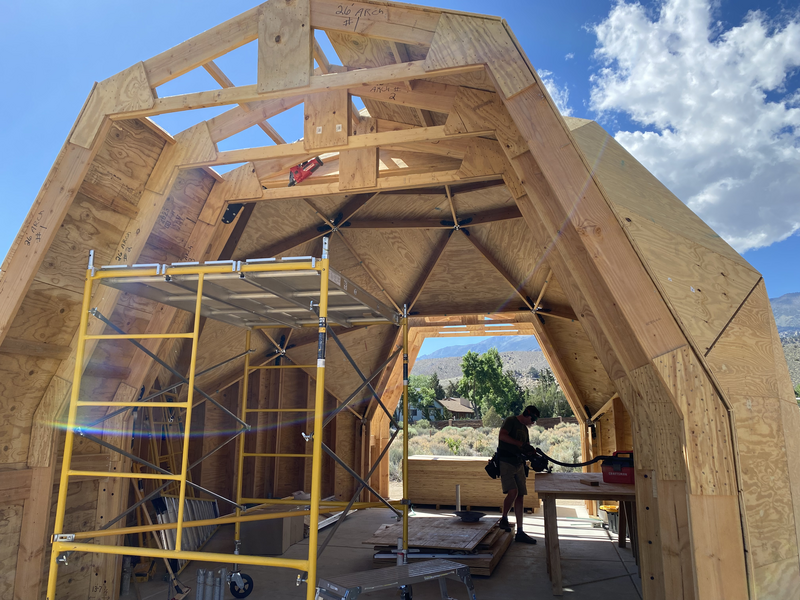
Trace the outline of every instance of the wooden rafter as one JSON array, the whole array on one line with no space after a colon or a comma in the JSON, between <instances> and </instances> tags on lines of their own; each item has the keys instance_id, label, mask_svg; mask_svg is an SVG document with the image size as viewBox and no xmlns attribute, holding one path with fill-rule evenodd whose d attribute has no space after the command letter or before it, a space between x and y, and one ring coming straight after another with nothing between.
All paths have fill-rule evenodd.
<instances>
[{"instance_id":1,"label":"wooden rafter","mask_svg":"<svg viewBox=\"0 0 800 600\"><path fill-rule=\"evenodd\" d=\"M415 61L388 66L316 76L311 76L309 87L278 90L259 94L257 84L213 91L192 93L155 99L151 108L116 112L108 115L111 119L119 120L152 116L160 114L231 104L237 104L295 96L300 93L313 94L343 89L352 90L361 86L370 87L377 83L392 83L406 80L465 74L482 70L484 65L471 65L448 67L427 72L424 67L425 61Z\"/></svg>"},{"instance_id":2,"label":"wooden rafter","mask_svg":"<svg viewBox=\"0 0 800 600\"><path fill-rule=\"evenodd\" d=\"M459 133L447 135L444 125L435 127L417 128L395 132L367 134L349 137L347 144L339 145L325 148L325 152L339 152L348 150L377 147L406 141L411 142L423 141L427 142L474 137L484 135L492 135L491 131ZM192 163L183 163L183 167L209 166L267 160L286 157L300 157L309 155L309 151L305 146L303 141L288 144L219 152L214 160Z\"/></svg>"},{"instance_id":3,"label":"wooden rafter","mask_svg":"<svg viewBox=\"0 0 800 600\"><path fill-rule=\"evenodd\" d=\"M210 61L202 66L222 88L232 88L236 86L233 83L225 74L217 64L212 61ZM285 144L286 142L274 128L265 120L256 124L277 144ZM253 109L248 103L239 105L250 113Z\"/></svg>"},{"instance_id":4,"label":"wooden rafter","mask_svg":"<svg viewBox=\"0 0 800 600\"><path fill-rule=\"evenodd\" d=\"M446 194L448 201L449 206L453 220L453 222L457 224L458 220L452 195L451 193L450 186L446 185L445 188Z\"/></svg>"},{"instance_id":5,"label":"wooden rafter","mask_svg":"<svg viewBox=\"0 0 800 600\"><path fill-rule=\"evenodd\" d=\"M453 229L453 225L441 220L425 219L388 219L384 220L354 220L348 227L352 229ZM472 215L468 223L460 227L465 229L475 226L509 220L522 218L515 206ZM467 220L462 217L462 221Z\"/></svg>"},{"instance_id":6,"label":"wooden rafter","mask_svg":"<svg viewBox=\"0 0 800 600\"><path fill-rule=\"evenodd\" d=\"M458 170L446 170L425 173L404 175L395 175L396 171L388 173L385 177L379 175L374 191L384 193L394 190L408 190L416 188L427 188L431 186L442 186L446 184L456 183L479 182L495 180L497 176L495 174L464 178ZM288 188L265 189L260 199L247 200L255 202L312 196L338 195L347 192L339 189L338 182L303 185Z\"/></svg>"}]
</instances>

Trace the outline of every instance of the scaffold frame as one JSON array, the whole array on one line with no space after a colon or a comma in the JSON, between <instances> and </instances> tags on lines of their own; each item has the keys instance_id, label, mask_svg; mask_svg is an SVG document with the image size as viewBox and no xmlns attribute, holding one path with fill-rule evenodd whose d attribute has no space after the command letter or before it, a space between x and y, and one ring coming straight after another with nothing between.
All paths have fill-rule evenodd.
<instances>
[{"instance_id":1,"label":"scaffold frame","mask_svg":"<svg viewBox=\"0 0 800 600\"><path fill-rule=\"evenodd\" d=\"M318 558L350 510L388 506L403 522L404 549L408 547L407 453L408 445L408 313L399 316L330 268L327 237L323 239L322 258L307 257L259 260L95 268L91 255L85 281L78 336L77 356L66 424L66 435L51 550L46 600L55 600L58 566L72 552L77 552L197 561L234 563L234 573L240 565L268 566L298 570L298 584L307 583L306 600L315 598ZM203 306L211 288L215 291L212 300L220 304L219 282L232 274L244 281L253 274L266 281L262 294L271 294L269 287L281 274L314 275L319 279L318 304L305 290L302 297L312 299L306 309L316 314L316 320L299 319L279 313L272 323L237 318L245 329L245 351L198 373L196 369L202 316L219 318ZM128 340L178 377L178 383L131 402L79 400L88 340ZM84 431L130 409L166 407L185 411L180 473L173 473ZM322 442L322 432L340 410L346 409L365 387L389 417L395 431L366 475L362 478ZM137 501L98 530L75 532L64 531L68 483L71 476L153 480L164 482L147 495L137 495ZM191 333L127 334L90 306L94 283L105 284L195 313ZM311 486L309 499L246 498L242 494L244 459L250 455L311 458ZM248 412L313 412L313 430L304 438L313 445L311 454L245 453ZM314 368L314 409L250 409L247 404L249 375L257 370L274 368ZM297 559L239 554L241 523L306 515L310 517L308 558ZM398 325L402 331L402 345L372 375L364 375L329 325L334 322L347 326L377 323ZM286 351L276 343L277 353L261 365L251 365L251 332L255 329L318 327L317 364L267 365ZM197 394L226 412L241 425L241 429L193 463L189 464L192 409ZM236 500L227 499L188 480L189 470L238 437ZM361 386L326 417L324 410L327 336L332 337L362 380ZM239 415L233 414L195 385L197 376L242 357L245 361ZM88 437L102 446L156 472L97 472L72 469L74 436ZM368 482L401 430L404 434L403 479L403 499L398 502L383 498ZM113 528L124 518L172 484L178 484L177 522ZM235 524L234 548L231 554L183 550L184 533L188 528ZM403 423L396 423L371 381L403 351ZM322 454L327 454L359 482L350 502L321 499ZM139 342L150 339L190 339L192 344L188 375L180 374ZM189 486L233 505L236 513L212 519L186 520L184 512ZM175 530L175 549L91 543L108 537ZM356 299L372 312L373 318L347 319L341 311L334 321L329 319L331 282L337 295ZM321 548L317 524L321 507L344 509ZM179 303L146 291L148 281L177 282L184 290ZM106 407L107 414L87 425L78 424L78 409L82 407ZM297 506L295 510L248 515L248 504ZM152 400L183 385L187 385L185 402ZM89 317L102 320L114 333L88 335ZM380 501L356 501L364 489L371 491ZM284 290L277 296L287 304L298 305ZM191 308L187 303L187 292L194 294ZM263 314L250 313L263 321Z\"/></svg>"}]
</instances>

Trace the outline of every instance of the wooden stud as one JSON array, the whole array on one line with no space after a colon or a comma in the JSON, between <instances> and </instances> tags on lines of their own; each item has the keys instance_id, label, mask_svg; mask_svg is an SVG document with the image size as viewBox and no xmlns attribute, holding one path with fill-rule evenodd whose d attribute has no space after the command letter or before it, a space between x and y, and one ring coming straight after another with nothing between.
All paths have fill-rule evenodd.
<instances>
[{"instance_id":1,"label":"wooden stud","mask_svg":"<svg viewBox=\"0 0 800 600\"><path fill-rule=\"evenodd\" d=\"M349 150L340 152L339 186L342 191L350 191L365 188L373 188L377 185L378 165L377 148L366 148L359 150ZM352 136L377 133L377 127L374 119L365 118L353 127Z\"/></svg>"}]
</instances>

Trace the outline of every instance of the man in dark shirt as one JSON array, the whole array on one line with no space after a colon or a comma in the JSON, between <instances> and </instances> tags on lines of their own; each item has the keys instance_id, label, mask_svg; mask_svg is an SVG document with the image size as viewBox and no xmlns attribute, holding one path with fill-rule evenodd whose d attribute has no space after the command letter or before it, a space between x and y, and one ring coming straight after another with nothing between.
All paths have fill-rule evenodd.
<instances>
[{"instance_id":1,"label":"man in dark shirt","mask_svg":"<svg viewBox=\"0 0 800 600\"><path fill-rule=\"evenodd\" d=\"M525 462L524 452L531 449L529 441L528 427L536 421L540 413L536 406L531 405L525 408L522 414L505 419L499 433L499 439L497 457L499 461L502 490L506 495L503 507L503 515L498 526L510 532L510 526L507 516L513 504L517 528L514 541L535 544L537 541L523 532L524 497L527 493L524 462Z\"/></svg>"}]
</instances>

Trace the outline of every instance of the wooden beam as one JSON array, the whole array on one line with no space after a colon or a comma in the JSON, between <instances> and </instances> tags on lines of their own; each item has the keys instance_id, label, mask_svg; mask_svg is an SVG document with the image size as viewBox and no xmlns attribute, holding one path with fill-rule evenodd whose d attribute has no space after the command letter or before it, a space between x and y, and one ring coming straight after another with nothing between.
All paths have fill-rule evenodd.
<instances>
[{"instance_id":1,"label":"wooden beam","mask_svg":"<svg viewBox=\"0 0 800 600\"><path fill-rule=\"evenodd\" d=\"M431 258L409 297L407 309L409 313L419 298L425 286L439 261L443 255L447 245L452 235L453 230L451 229L442 238L431 254Z\"/></svg>"},{"instance_id":2,"label":"wooden beam","mask_svg":"<svg viewBox=\"0 0 800 600\"><path fill-rule=\"evenodd\" d=\"M230 104L238 104L294 96L300 93L312 94L342 89L346 90L362 86L371 87L377 83L385 84L404 80L464 74L482 70L484 65L476 64L425 71L423 61L414 61L407 63L316 76L312 76L308 87L279 90L271 92L259 93L256 84L221 90L200 92L155 99L151 108L136 110L123 110L108 114L112 119L121 120Z\"/></svg>"},{"instance_id":3,"label":"wooden beam","mask_svg":"<svg viewBox=\"0 0 800 600\"><path fill-rule=\"evenodd\" d=\"M362 135L352 136L345 142L325 146L324 151L330 153L376 147L405 142L434 141L473 137L491 134L491 131L477 132L471 132L449 136L444 131L444 126L426 128L418 128L402 131L382 133L370 133ZM318 148L307 148L304 140L288 144L219 152L215 157L197 162L183 162L182 167L188 167L206 165L208 166L267 160L278 158L307 156Z\"/></svg>"},{"instance_id":4,"label":"wooden beam","mask_svg":"<svg viewBox=\"0 0 800 600\"><path fill-rule=\"evenodd\" d=\"M354 229L453 229L455 226L444 220L420 219L416 220L406 219L386 220L353 220L347 228ZM469 221L460 227L466 229L480 225L522 218L521 212L514 206L505 208L488 211L470 216L462 216L460 222Z\"/></svg>"},{"instance_id":5,"label":"wooden beam","mask_svg":"<svg viewBox=\"0 0 800 600\"><path fill-rule=\"evenodd\" d=\"M533 309L534 311L538 309L540 305L547 288L552 277L552 269L548 269L548 274L546 278L542 288L534 304Z\"/></svg>"},{"instance_id":6,"label":"wooden beam","mask_svg":"<svg viewBox=\"0 0 800 600\"><path fill-rule=\"evenodd\" d=\"M297 95L273 100L257 101L241 104L207 121L211 139L216 143L228 138L254 125L264 125L269 129L268 119L304 102L305 95Z\"/></svg>"},{"instance_id":7,"label":"wooden beam","mask_svg":"<svg viewBox=\"0 0 800 600\"><path fill-rule=\"evenodd\" d=\"M434 9L395 3L384 3L344 4L327 0L312 0L312 24L314 28L353 34L358 34L380 39L427 47L432 39L441 11Z\"/></svg>"},{"instance_id":8,"label":"wooden beam","mask_svg":"<svg viewBox=\"0 0 800 600\"><path fill-rule=\"evenodd\" d=\"M217 65L212 61L203 65L204 69L219 83L222 88L230 88L235 86L232 82ZM256 123L276 144L285 144L286 142L274 128L265 120ZM253 108L250 104L241 104L240 106L247 112L252 112ZM214 138L213 131L212 133L212 140ZM215 139L217 142L221 139Z\"/></svg>"},{"instance_id":9,"label":"wooden beam","mask_svg":"<svg viewBox=\"0 0 800 600\"><path fill-rule=\"evenodd\" d=\"M29 340L24 340L6 337L0 345L0 353L7 354L16 354L60 360L65 360L70 355L70 347Z\"/></svg>"},{"instance_id":10,"label":"wooden beam","mask_svg":"<svg viewBox=\"0 0 800 600\"><path fill-rule=\"evenodd\" d=\"M350 94L363 98L420 109L448 114L452 109L459 87L423 80L417 80L411 90L404 87L403 82L385 83L377 83L371 86L361 86L348 89ZM423 118L421 124L426 125Z\"/></svg>"},{"instance_id":11,"label":"wooden beam","mask_svg":"<svg viewBox=\"0 0 800 600\"><path fill-rule=\"evenodd\" d=\"M258 35L258 17L260 6L257 6L178 45L144 62L144 66L150 85L154 88L164 84L231 51L256 39Z\"/></svg>"},{"instance_id":12,"label":"wooden beam","mask_svg":"<svg viewBox=\"0 0 800 600\"><path fill-rule=\"evenodd\" d=\"M619 394L615 393L595 414L591 416L590 421L595 422L607 412L612 409L614 405L614 401L619 399Z\"/></svg>"},{"instance_id":13,"label":"wooden beam","mask_svg":"<svg viewBox=\"0 0 800 600\"><path fill-rule=\"evenodd\" d=\"M381 193L394 190L411 190L415 188L424 188L468 181L475 182L494 180L497 175L491 175L462 178L458 171L448 170L420 174L398 175L383 177L379 177L375 191ZM268 189L264 191L262 197L253 202L265 201L312 196L338 195L344 193L339 187L338 182L333 183L315 184L285 188Z\"/></svg>"}]
</instances>

